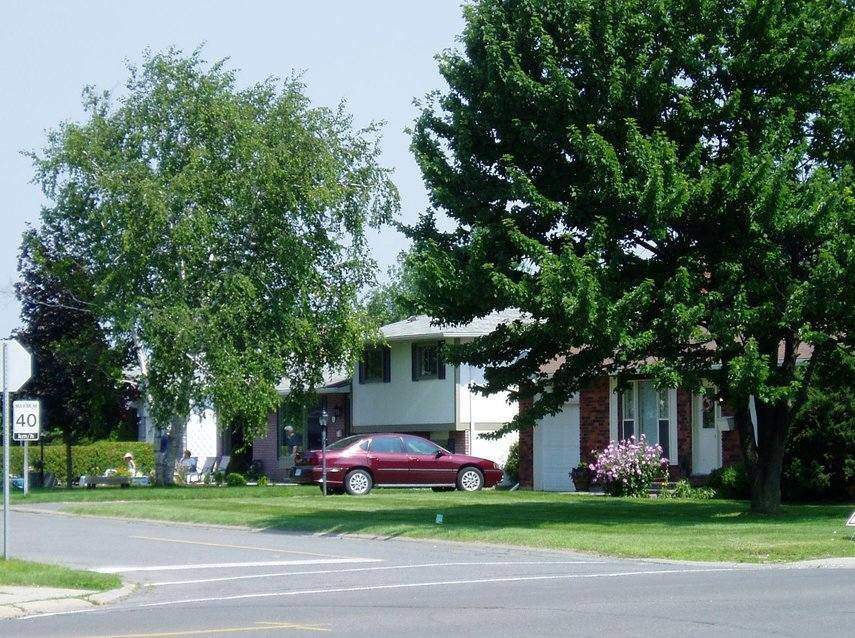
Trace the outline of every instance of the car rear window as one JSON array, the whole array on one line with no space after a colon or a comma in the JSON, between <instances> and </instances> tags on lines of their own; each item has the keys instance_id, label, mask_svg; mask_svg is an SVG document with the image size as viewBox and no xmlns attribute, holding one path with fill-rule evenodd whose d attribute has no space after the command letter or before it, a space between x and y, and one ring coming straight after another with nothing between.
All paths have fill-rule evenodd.
<instances>
[{"instance_id":1,"label":"car rear window","mask_svg":"<svg viewBox=\"0 0 855 638\"><path fill-rule=\"evenodd\" d=\"M372 439L369 450L376 453L404 453L403 444L400 438L396 437L381 437Z\"/></svg>"},{"instance_id":2,"label":"car rear window","mask_svg":"<svg viewBox=\"0 0 855 638\"><path fill-rule=\"evenodd\" d=\"M328 445L327 448L329 450L343 450L353 445L359 441L363 437L357 436L349 436L351 437L346 437Z\"/></svg>"}]
</instances>

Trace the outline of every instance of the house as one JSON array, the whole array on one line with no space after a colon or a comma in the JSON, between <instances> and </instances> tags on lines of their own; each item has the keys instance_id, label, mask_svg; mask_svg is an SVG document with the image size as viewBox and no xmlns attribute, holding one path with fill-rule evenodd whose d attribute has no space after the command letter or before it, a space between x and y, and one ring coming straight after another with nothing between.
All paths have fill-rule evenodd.
<instances>
[{"instance_id":1,"label":"house","mask_svg":"<svg viewBox=\"0 0 855 638\"><path fill-rule=\"evenodd\" d=\"M516 317L511 314L496 314L477 320L465 326L434 326L428 316L414 317L381 327L382 345L368 347L350 375L327 374L323 385L316 390L318 401L299 418L289 417L284 409L269 413L267 434L255 440L252 446L252 460L261 464L262 472L275 480L283 480L288 474L284 427L290 424L302 438L305 449L318 449L321 445L320 415L325 411L328 419L327 433L329 443L351 434L378 432L407 432L424 436L453 451L485 457L502 464L506 461L510 447L517 438L515 432L496 440L484 440L480 435L494 431L512 419L518 408L508 403L506 392L485 397L469 391L469 384L484 382L483 371L473 366L455 366L443 362L440 343L462 342L490 332L503 322ZM286 379L278 387L283 399L291 391Z\"/></svg>"},{"instance_id":2,"label":"house","mask_svg":"<svg viewBox=\"0 0 855 638\"><path fill-rule=\"evenodd\" d=\"M509 403L506 392L485 396L470 391L470 385L484 383L484 370L470 365L454 366L443 361L441 344L446 343L463 343L491 332L500 325L518 318L518 312L507 312L488 315L463 326L434 325L430 317L423 314L381 327L383 344L367 348L354 372L352 387L352 433L387 432L407 432L424 436L453 451L488 458L502 465L506 461L510 447L516 439L516 434L509 434L497 440L485 439L482 435L494 432L512 419L517 411L516 405Z\"/></svg>"},{"instance_id":3,"label":"house","mask_svg":"<svg viewBox=\"0 0 855 638\"><path fill-rule=\"evenodd\" d=\"M681 388L657 390L650 379L639 378L631 381L625 390L618 391L616 378L604 376L596 380L568 401L559 413L540 419L536 427L520 434L520 486L545 491L573 491L573 485L568 475L570 470L581 462L590 463L593 457L592 452L604 449L610 442L644 434L648 441L662 446L664 456L668 457L671 477L703 477L718 468L738 462L742 457L738 432L734 428L732 411L726 404ZM803 363L811 357L812 348L801 343L796 354L797 363ZM558 362L543 367L547 374L555 371ZM754 420L753 400L749 405L749 412ZM521 402L520 410L525 410L531 402ZM778 360L783 362L783 346Z\"/></svg>"}]
</instances>

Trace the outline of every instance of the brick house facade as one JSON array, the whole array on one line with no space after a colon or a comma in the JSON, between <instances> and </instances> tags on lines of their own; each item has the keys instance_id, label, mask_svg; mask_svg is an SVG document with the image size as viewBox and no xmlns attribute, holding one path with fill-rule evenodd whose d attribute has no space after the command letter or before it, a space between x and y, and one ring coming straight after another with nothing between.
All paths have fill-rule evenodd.
<instances>
[{"instance_id":1,"label":"brick house facade","mask_svg":"<svg viewBox=\"0 0 855 638\"><path fill-rule=\"evenodd\" d=\"M585 463L590 463L596 451L604 449L615 436L618 426L612 423L613 419L620 420L620 407L616 408L617 399L612 395L613 385L607 376L594 381L579 393L578 401L579 459ZM671 396L676 398L676 409L671 412L676 421L676 443L676 464L673 453L669 474L672 480L693 475L693 411L695 407L692 392L678 388ZM535 484L535 447L537 438L531 428L520 433L520 450L519 481L521 487L532 489ZM738 432L723 429L720 433L720 460L723 465L729 465L741 459ZM531 400L520 402L520 411L528 409L531 405ZM568 473L572 467L567 466Z\"/></svg>"}]
</instances>

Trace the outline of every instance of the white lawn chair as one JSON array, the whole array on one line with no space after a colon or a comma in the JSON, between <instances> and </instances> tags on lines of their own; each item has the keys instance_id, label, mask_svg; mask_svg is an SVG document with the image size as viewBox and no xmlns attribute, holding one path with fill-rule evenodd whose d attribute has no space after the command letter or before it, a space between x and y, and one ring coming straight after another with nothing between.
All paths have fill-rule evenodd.
<instances>
[{"instance_id":1,"label":"white lawn chair","mask_svg":"<svg viewBox=\"0 0 855 638\"><path fill-rule=\"evenodd\" d=\"M216 457L210 456L212 457L207 457L205 462L200 470L194 473L189 473L186 477L186 481L188 484L195 483L206 483L213 471L217 461Z\"/></svg>"}]
</instances>

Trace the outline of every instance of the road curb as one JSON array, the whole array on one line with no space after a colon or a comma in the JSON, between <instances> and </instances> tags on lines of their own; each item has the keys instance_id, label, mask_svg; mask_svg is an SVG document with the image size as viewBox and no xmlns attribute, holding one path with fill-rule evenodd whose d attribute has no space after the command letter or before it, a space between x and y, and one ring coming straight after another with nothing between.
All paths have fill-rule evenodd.
<instances>
[{"instance_id":1,"label":"road curb","mask_svg":"<svg viewBox=\"0 0 855 638\"><path fill-rule=\"evenodd\" d=\"M132 594L138 587L134 584L127 584L119 588L102 592L88 596L87 600L97 605L102 605L116 602Z\"/></svg>"},{"instance_id":2,"label":"road curb","mask_svg":"<svg viewBox=\"0 0 855 638\"><path fill-rule=\"evenodd\" d=\"M132 594L138 587L134 584L126 584L121 587L103 592L99 592L83 596L59 597L8 603L0 606L0 620L17 618L35 614L47 614L71 612L91 609L95 607L116 602Z\"/></svg>"}]
</instances>

